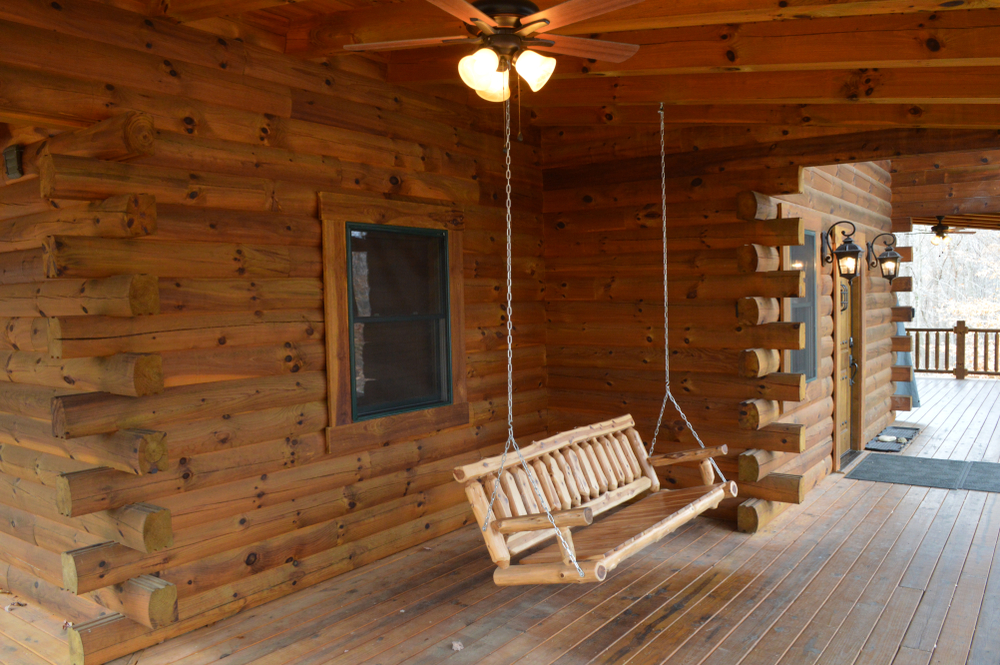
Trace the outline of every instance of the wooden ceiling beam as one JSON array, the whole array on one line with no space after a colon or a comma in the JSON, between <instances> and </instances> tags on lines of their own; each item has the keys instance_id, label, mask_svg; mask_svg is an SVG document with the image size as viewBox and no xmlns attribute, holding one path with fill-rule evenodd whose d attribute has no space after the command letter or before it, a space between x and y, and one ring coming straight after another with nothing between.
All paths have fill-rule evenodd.
<instances>
[{"instance_id":1,"label":"wooden ceiling beam","mask_svg":"<svg viewBox=\"0 0 1000 665\"><path fill-rule=\"evenodd\" d=\"M822 166L831 164L875 161L909 155L939 153L991 147L1000 143L1000 130L947 130L893 129L800 139L668 155L666 165L668 172L676 176L715 173L736 169ZM618 160L611 172L586 166L555 169L546 172L545 185L547 189L584 186L598 183L606 185L627 182L638 173L645 174L659 172L660 155Z\"/></svg>"},{"instance_id":2,"label":"wooden ceiling beam","mask_svg":"<svg viewBox=\"0 0 1000 665\"><path fill-rule=\"evenodd\" d=\"M771 22L778 21L792 23L789 19L875 16L916 14L929 20L955 10L1000 8L1000 0L866 0L851 2L840 0L792 0L776 3L772 0L647 0L639 4L559 29L556 33L571 35L653 30L699 26ZM340 54L344 44L407 39L462 32L462 23L422 0L407 0L389 5L339 12L293 26L289 34L289 52L314 57ZM231 4L239 0L170 0L175 2ZM541 0L538 5L546 7L557 3ZM278 2L278 0L247 0L251 2Z\"/></svg>"},{"instance_id":3,"label":"wooden ceiling beam","mask_svg":"<svg viewBox=\"0 0 1000 665\"><path fill-rule=\"evenodd\" d=\"M156 13L172 17L182 22L194 21L226 15L244 13L294 3L295 0L152 0L152 5L160 11Z\"/></svg>"},{"instance_id":4,"label":"wooden ceiling beam","mask_svg":"<svg viewBox=\"0 0 1000 665\"><path fill-rule=\"evenodd\" d=\"M984 104L855 104L789 105L748 104L734 105L672 105L667 110L664 121L669 125L774 125L786 127L856 127L860 128L891 127L904 127L988 129L1000 127L1000 106ZM638 125L655 125L659 124L658 103L643 105L594 106L568 107L540 107L532 109L529 116L532 124L543 127Z\"/></svg>"},{"instance_id":5,"label":"wooden ceiling beam","mask_svg":"<svg viewBox=\"0 0 1000 665\"><path fill-rule=\"evenodd\" d=\"M960 103L1000 104L1000 67L962 67L876 70L835 70L788 72L748 72L688 75L606 77L552 80L538 93L526 95L524 104L533 107L560 106L592 106L596 103L613 104L649 104L663 101L667 104L843 104L849 102L888 104L910 104ZM474 104L481 105L472 93L469 100Z\"/></svg>"},{"instance_id":6,"label":"wooden ceiling beam","mask_svg":"<svg viewBox=\"0 0 1000 665\"><path fill-rule=\"evenodd\" d=\"M1000 213L1000 197L983 197L979 198L923 201L903 203L893 202L893 217L927 217L961 215L968 215Z\"/></svg>"},{"instance_id":7,"label":"wooden ceiling beam","mask_svg":"<svg viewBox=\"0 0 1000 665\"><path fill-rule=\"evenodd\" d=\"M739 71L780 71L873 68L987 66L1000 65L1000 12L984 10L929 15L884 16L772 23L713 26L603 34L597 35L600 39L641 45L638 53L621 63L603 62L559 55L555 78L601 75L645 75L709 73ZM455 63L461 53L439 48L391 54L390 78L395 82L457 80Z\"/></svg>"},{"instance_id":8,"label":"wooden ceiling beam","mask_svg":"<svg viewBox=\"0 0 1000 665\"><path fill-rule=\"evenodd\" d=\"M1000 149L984 149L968 151L916 156L893 160L892 169L893 174L899 173L974 168L986 166L995 166L1000 165Z\"/></svg>"}]
</instances>

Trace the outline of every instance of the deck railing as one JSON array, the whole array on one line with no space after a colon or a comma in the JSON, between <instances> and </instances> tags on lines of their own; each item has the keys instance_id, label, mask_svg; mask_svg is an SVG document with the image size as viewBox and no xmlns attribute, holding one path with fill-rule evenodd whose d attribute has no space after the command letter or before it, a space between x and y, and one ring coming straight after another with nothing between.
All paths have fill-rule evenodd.
<instances>
[{"instance_id":1,"label":"deck railing","mask_svg":"<svg viewBox=\"0 0 1000 665\"><path fill-rule=\"evenodd\" d=\"M969 375L1000 376L1000 329L973 329L968 327L964 321L958 321L954 328L911 328L907 331L912 340L913 364L914 372L945 374L954 374L957 378L962 379Z\"/></svg>"}]
</instances>

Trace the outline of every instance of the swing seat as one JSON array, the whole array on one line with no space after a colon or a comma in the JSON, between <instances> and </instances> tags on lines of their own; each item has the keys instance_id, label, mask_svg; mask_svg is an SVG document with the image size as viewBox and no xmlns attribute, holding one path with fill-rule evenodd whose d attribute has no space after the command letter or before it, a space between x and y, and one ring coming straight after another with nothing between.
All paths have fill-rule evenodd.
<instances>
[{"instance_id":1,"label":"swing seat","mask_svg":"<svg viewBox=\"0 0 1000 665\"><path fill-rule=\"evenodd\" d=\"M525 472L515 451L509 454L501 466L501 455L454 469L454 479L463 484L492 560L498 565L493 578L498 586L600 582L625 559L656 542L705 511L717 507L723 499L737 496L735 482L714 483L709 458L726 452L725 446L649 457L629 415L553 435L520 450L532 477ZM696 461L701 465L703 486L675 490L661 490L654 467ZM556 542L511 564L511 558L552 539ZM641 499L595 523L594 517L643 495ZM558 540L545 511L550 511L566 545ZM581 577L569 558L572 552L585 575ZM540 506L531 483L537 483L543 496ZM495 488L497 495L491 512L488 505Z\"/></svg>"}]
</instances>

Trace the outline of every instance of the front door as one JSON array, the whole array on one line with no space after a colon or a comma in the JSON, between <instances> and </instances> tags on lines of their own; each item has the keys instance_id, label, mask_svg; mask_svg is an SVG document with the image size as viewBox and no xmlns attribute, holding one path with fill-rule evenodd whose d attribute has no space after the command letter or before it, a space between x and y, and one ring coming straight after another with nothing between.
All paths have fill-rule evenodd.
<instances>
[{"instance_id":1,"label":"front door","mask_svg":"<svg viewBox=\"0 0 1000 665\"><path fill-rule=\"evenodd\" d=\"M856 378L858 365L852 322L852 291L847 279L837 277L838 289L836 293L835 307L836 311L835 322L836 329L835 342L836 349L835 428L838 458L851 450L852 436L852 387Z\"/></svg>"}]
</instances>

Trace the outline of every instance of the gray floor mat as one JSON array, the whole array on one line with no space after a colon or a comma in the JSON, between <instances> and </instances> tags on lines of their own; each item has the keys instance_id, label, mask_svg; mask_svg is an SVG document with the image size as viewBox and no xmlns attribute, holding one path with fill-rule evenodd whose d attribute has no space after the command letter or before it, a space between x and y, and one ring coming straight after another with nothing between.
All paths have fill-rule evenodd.
<instances>
[{"instance_id":1,"label":"gray floor mat","mask_svg":"<svg viewBox=\"0 0 1000 665\"><path fill-rule=\"evenodd\" d=\"M855 479L949 489L965 489L979 491L1000 492L1000 464L914 457L902 457L894 455L871 453L847 474L848 478Z\"/></svg>"}]
</instances>

